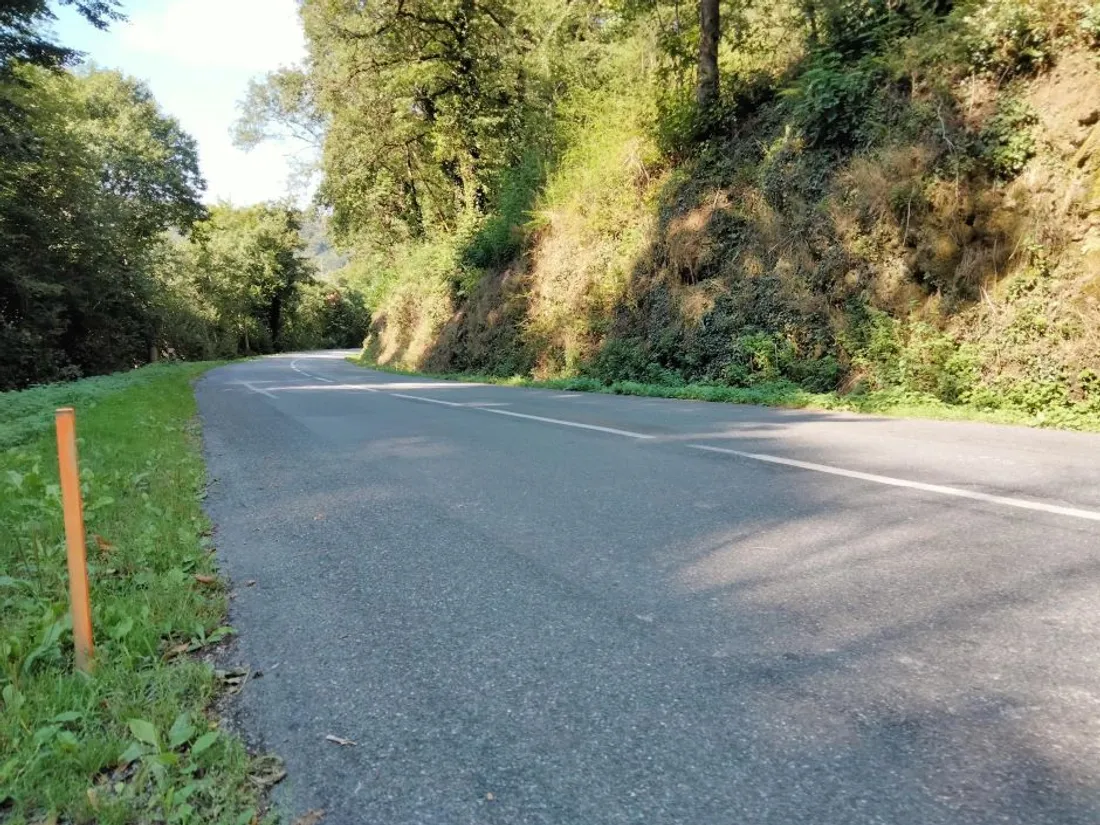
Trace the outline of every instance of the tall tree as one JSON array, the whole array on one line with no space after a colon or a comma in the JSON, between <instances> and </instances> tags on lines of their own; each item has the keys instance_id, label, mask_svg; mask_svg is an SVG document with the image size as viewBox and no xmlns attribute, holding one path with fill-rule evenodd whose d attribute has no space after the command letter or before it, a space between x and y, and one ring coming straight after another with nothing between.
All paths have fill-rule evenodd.
<instances>
[{"instance_id":1,"label":"tall tree","mask_svg":"<svg viewBox=\"0 0 1100 825\"><path fill-rule=\"evenodd\" d=\"M155 333L149 309L153 284L148 275L148 257L168 227L185 228L203 211L198 197L202 187L195 145L174 120L160 113L145 87L114 72L93 72L78 76L24 65L16 66L0 86L0 132L10 136L12 149L0 164L0 337L0 386L15 386L77 374L109 371L147 358Z\"/></svg>"},{"instance_id":2,"label":"tall tree","mask_svg":"<svg viewBox=\"0 0 1100 825\"><path fill-rule=\"evenodd\" d=\"M700 109L706 112L712 109L719 96L718 48L720 32L720 19L719 0L700 0L699 5L700 33L697 84L697 98Z\"/></svg>"},{"instance_id":3,"label":"tall tree","mask_svg":"<svg viewBox=\"0 0 1100 825\"><path fill-rule=\"evenodd\" d=\"M304 0L302 12L310 47L310 72L313 94L329 125L323 161L326 173L320 194L334 207L333 224L344 235L367 228L378 238L415 238L435 228L454 229L463 214L480 212L486 205L488 184L496 172L515 158L526 87L522 58L534 45L525 21L525 5L512 0L381 0L367 4L352 0Z\"/></svg>"},{"instance_id":4,"label":"tall tree","mask_svg":"<svg viewBox=\"0 0 1100 825\"><path fill-rule=\"evenodd\" d=\"M213 207L209 218L196 227L195 233L198 244L198 267L206 292L212 295L220 316L234 327L241 349L245 352L279 350L282 346L285 323L296 307L300 287L313 279L313 265L302 256L305 245L300 232L301 218L299 211L281 204L265 204L244 208L234 208L225 204Z\"/></svg>"}]
</instances>

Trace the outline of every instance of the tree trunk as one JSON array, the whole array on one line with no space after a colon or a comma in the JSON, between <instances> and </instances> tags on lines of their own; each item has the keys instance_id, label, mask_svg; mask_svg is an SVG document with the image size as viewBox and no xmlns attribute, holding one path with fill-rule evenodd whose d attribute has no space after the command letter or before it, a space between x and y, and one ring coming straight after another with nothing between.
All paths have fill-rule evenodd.
<instances>
[{"instance_id":1,"label":"tree trunk","mask_svg":"<svg viewBox=\"0 0 1100 825\"><path fill-rule=\"evenodd\" d=\"M808 21L810 28L810 36L809 40L811 48L816 48L819 43L819 38L817 22L817 9L815 0L802 0L803 11Z\"/></svg>"},{"instance_id":2,"label":"tree trunk","mask_svg":"<svg viewBox=\"0 0 1100 825\"><path fill-rule=\"evenodd\" d=\"M700 0L700 25L701 29L698 67L697 98L700 109L705 112L712 108L718 99L719 89L718 54L719 30L719 0Z\"/></svg>"},{"instance_id":3,"label":"tree trunk","mask_svg":"<svg viewBox=\"0 0 1100 825\"><path fill-rule=\"evenodd\" d=\"M275 352L279 351L279 344L281 339L283 300L281 295L277 294L271 300L268 312L268 322L272 337L272 347Z\"/></svg>"}]
</instances>

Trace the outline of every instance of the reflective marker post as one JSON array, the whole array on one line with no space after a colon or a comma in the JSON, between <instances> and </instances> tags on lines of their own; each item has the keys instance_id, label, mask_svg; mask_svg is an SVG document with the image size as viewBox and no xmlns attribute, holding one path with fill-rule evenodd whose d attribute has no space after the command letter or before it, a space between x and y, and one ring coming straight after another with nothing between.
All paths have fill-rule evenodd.
<instances>
[{"instance_id":1,"label":"reflective marker post","mask_svg":"<svg viewBox=\"0 0 1100 825\"><path fill-rule=\"evenodd\" d=\"M61 489L67 547L70 599L73 628L76 667L83 672L91 672L94 652L86 553L86 541L77 456L75 429L75 412L70 406L56 410L56 426Z\"/></svg>"}]
</instances>

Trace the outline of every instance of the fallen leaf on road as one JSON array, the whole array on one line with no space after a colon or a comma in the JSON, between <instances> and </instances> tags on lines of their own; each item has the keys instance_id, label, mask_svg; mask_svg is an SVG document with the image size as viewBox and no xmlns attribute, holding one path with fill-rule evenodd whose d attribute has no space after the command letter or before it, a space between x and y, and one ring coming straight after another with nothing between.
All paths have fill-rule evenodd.
<instances>
[{"instance_id":1,"label":"fallen leaf on road","mask_svg":"<svg viewBox=\"0 0 1100 825\"><path fill-rule=\"evenodd\" d=\"M245 582L246 587L251 587L255 585L257 583L255 579L250 579Z\"/></svg>"},{"instance_id":2,"label":"fallen leaf on road","mask_svg":"<svg viewBox=\"0 0 1100 825\"><path fill-rule=\"evenodd\" d=\"M210 585L216 584L218 580L215 576L206 574L194 574L195 580L201 584Z\"/></svg>"},{"instance_id":3,"label":"fallen leaf on road","mask_svg":"<svg viewBox=\"0 0 1100 825\"><path fill-rule=\"evenodd\" d=\"M492 792L488 792L487 794L486 792L485 799L488 801L493 801L495 800L495 796Z\"/></svg>"},{"instance_id":4,"label":"fallen leaf on road","mask_svg":"<svg viewBox=\"0 0 1100 825\"><path fill-rule=\"evenodd\" d=\"M215 675L226 687L229 693L238 693L248 679L249 673L249 668L239 667L225 670L219 669L215 669Z\"/></svg>"},{"instance_id":5,"label":"fallen leaf on road","mask_svg":"<svg viewBox=\"0 0 1100 825\"><path fill-rule=\"evenodd\" d=\"M330 734L325 736L325 740L343 746L355 746L357 742Z\"/></svg>"},{"instance_id":6,"label":"fallen leaf on road","mask_svg":"<svg viewBox=\"0 0 1100 825\"><path fill-rule=\"evenodd\" d=\"M292 825L317 825L323 818L325 813L324 809L315 809L307 812L293 822Z\"/></svg>"}]
</instances>

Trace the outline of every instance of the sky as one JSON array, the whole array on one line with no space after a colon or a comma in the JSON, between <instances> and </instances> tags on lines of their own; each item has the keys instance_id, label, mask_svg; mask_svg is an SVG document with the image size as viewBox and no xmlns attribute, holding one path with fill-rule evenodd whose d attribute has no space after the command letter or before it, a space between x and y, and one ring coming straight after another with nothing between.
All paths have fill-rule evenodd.
<instances>
[{"instance_id":1,"label":"sky","mask_svg":"<svg viewBox=\"0 0 1100 825\"><path fill-rule=\"evenodd\" d=\"M207 182L206 202L225 200L241 206L288 195L289 156L301 148L289 143L265 143L247 153L233 147L229 132L250 79L302 59L305 47L295 0L121 0L128 21L114 24L107 32L99 32L68 7L58 8L55 28L60 44L87 52L85 57L101 67L121 70L146 82L163 110L176 118L198 142L202 172Z\"/></svg>"}]
</instances>

